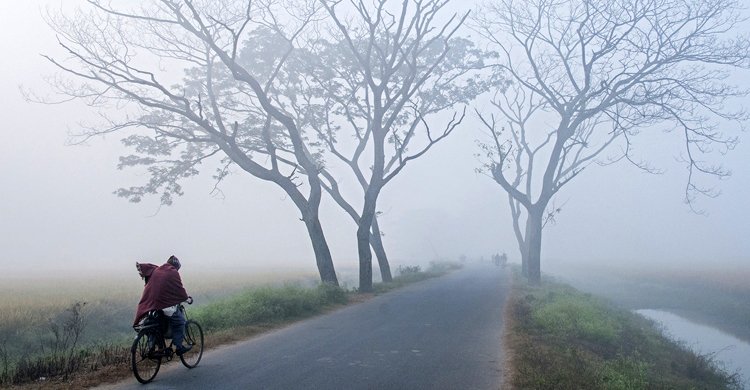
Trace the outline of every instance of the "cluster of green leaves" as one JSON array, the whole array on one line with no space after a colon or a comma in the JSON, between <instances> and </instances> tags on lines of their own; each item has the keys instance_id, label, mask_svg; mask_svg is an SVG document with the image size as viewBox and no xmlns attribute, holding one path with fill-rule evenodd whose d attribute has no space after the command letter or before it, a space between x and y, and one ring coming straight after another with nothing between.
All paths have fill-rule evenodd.
<instances>
[{"instance_id":1,"label":"cluster of green leaves","mask_svg":"<svg viewBox=\"0 0 750 390\"><path fill-rule=\"evenodd\" d=\"M736 375L730 375L716 366L710 356L699 355L663 336L653 322L589 294L582 293L568 286L550 282L541 287L527 286L517 277L511 302L512 312L510 346L514 353L514 371L510 376L511 383L518 388L551 389L723 389L741 388Z\"/></svg>"}]
</instances>

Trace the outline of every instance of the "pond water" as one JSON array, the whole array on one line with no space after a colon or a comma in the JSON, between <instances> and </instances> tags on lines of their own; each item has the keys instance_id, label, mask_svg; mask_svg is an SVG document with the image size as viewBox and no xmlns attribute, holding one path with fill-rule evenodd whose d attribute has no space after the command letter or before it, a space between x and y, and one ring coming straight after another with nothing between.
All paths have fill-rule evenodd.
<instances>
[{"instance_id":1,"label":"pond water","mask_svg":"<svg viewBox=\"0 0 750 390\"><path fill-rule=\"evenodd\" d=\"M666 311L647 309L635 311L647 318L654 320L662 325L666 334L674 339L681 341L696 352L702 354L715 353L715 360L722 363L724 368L731 373L738 372L742 375L745 389L750 389L750 344L731 335L709 326L698 324Z\"/></svg>"}]
</instances>

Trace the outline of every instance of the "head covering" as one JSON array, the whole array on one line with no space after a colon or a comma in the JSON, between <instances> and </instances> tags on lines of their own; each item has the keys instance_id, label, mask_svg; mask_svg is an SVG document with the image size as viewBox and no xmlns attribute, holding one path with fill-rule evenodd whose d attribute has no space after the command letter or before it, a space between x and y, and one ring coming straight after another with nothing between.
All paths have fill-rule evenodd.
<instances>
[{"instance_id":1,"label":"head covering","mask_svg":"<svg viewBox=\"0 0 750 390\"><path fill-rule=\"evenodd\" d=\"M139 274L142 279L147 283L149 278L153 272L158 266L148 263L140 263L136 262L136 267Z\"/></svg>"},{"instance_id":2,"label":"head covering","mask_svg":"<svg viewBox=\"0 0 750 390\"><path fill-rule=\"evenodd\" d=\"M142 296L137 308L134 325L149 311L154 310L160 310L175 305L188 299L188 295L182 284L181 278L176 266L172 265L168 259L168 263L157 267L150 264L140 264L142 269L147 265L150 270L150 276L144 288ZM176 257L174 259L179 262Z\"/></svg>"},{"instance_id":3,"label":"head covering","mask_svg":"<svg viewBox=\"0 0 750 390\"><path fill-rule=\"evenodd\" d=\"M181 264L179 260L176 256L173 255L168 258L167 263L172 265L173 266L178 270L181 268Z\"/></svg>"}]
</instances>

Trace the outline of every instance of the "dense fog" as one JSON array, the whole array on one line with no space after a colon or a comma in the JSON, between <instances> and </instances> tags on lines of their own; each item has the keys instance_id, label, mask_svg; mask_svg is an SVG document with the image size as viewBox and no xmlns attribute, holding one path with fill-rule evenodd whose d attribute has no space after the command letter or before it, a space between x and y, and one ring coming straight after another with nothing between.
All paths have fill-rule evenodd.
<instances>
[{"instance_id":1,"label":"dense fog","mask_svg":"<svg viewBox=\"0 0 750 390\"><path fill-rule=\"evenodd\" d=\"M133 261L161 262L173 253L181 258L185 269L300 269L314 272L315 264L311 246L297 209L279 188L237 170L214 190L214 166L207 164L200 175L184 182L184 194L171 206L160 206L157 195L135 204L114 195L113 190L145 181L144 173L136 169L116 170L119 155L126 153L118 134L94 138L81 145L70 145L69 134L100 119L97 112L76 101L53 105L26 102L22 90L41 95L52 93L44 79L61 73L39 54L64 57L53 33L42 18L46 6L60 7L60 2L36 0L0 2L0 53L0 99L3 103L2 142L0 146L0 231L1 263L5 275L18 276L97 272L131 273ZM633 140L638 155L664 171L660 175L646 174L624 161L608 167L590 166L554 200L562 208L555 224L544 228L542 271L592 263L609 263L637 267L645 264L725 267L748 264L750 217L750 141L731 123L725 133L740 136L740 144L725 156L711 156L732 171L730 179L709 183L722 192L717 198L698 197L696 206L706 214L695 214L683 201L687 172L678 159L684 147L677 134L650 128ZM492 254L506 252L512 262L519 262L518 247L512 231L507 195L490 177L475 172L480 165L476 143L487 136L473 110L468 110L466 119L455 132L421 158L411 163L382 193L377 208L386 246L393 264L422 264L438 259L456 260L461 256L489 259ZM357 267L356 225L324 194L320 217L337 269ZM737 74L737 80L748 80L747 75ZM459 34L473 35L468 28Z\"/></svg>"}]
</instances>

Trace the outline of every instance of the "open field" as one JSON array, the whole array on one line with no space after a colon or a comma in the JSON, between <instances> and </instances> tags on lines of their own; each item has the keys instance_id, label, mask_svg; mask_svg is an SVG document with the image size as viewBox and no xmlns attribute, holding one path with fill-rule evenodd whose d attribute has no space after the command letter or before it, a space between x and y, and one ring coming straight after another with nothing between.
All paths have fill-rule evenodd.
<instances>
[{"instance_id":1,"label":"open field","mask_svg":"<svg viewBox=\"0 0 750 390\"><path fill-rule=\"evenodd\" d=\"M124 276L106 275L98 277L61 277L17 278L0 280L0 294L3 298L0 302L0 347L11 356L33 355L44 351L44 347L50 343L53 336L51 326L64 320L68 308L77 303L85 303L82 310L87 324L81 340L82 344L118 341L132 336L133 332L131 326L135 309L143 288L143 283L133 269L133 275ZM183 271L183 281L189 294L193 296L198 307L236 293L244 289L255 287L286 285L311 286L317 283L317 275L303 272L290 272L283 274L237 272L224 274L214 273L197 275Z\"/></svg>"}]
</instances>

